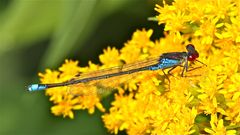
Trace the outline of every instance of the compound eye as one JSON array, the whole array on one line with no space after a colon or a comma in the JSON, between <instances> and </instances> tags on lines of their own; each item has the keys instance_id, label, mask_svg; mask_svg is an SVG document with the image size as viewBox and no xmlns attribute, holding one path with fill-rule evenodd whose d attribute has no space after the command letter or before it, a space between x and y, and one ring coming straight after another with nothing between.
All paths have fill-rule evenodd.
<instances>
[{"instance_id":1,"label":"compound eye","mask_svg":"<svg viewBox=\"0 0 240 135\"><path fill-rule=\"evenodd\" d=\"M190 52L194 52L195 50L195 49L194 45L190 44L189 43L186 47L187 51Z\"/></svg>"},{"instance_id":2,"label":"compound eye","mask_svg":"<svg viewBox=\"0 0 240 135\"><path fill-rule=\"evenodd\" d=\"M199 56L198 52L196 50L195 52L189 55L188 57L188 61L192 61L196 60Z\"/></svg>"}]
</instances>

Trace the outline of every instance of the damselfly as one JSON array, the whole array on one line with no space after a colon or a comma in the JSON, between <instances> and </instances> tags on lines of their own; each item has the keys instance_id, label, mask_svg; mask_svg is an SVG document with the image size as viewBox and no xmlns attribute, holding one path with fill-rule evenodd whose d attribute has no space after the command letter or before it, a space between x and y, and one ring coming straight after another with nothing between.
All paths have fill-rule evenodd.
<instances>
[{"instance_id":1,"label":"damselfly","mask_svg":"<svg viewBox=\"0 0 240 135\"><path fill-rule=\"evenodd\" d=\"M195 48L193 44L189 44L186 46L187 52L173 52L165 53L156 58L152 58L134 63L128 64L124 64L126 65L111 68L97 71L84 74L80 74L76 75L76 76L68 81L60 83L39 84L32 84L28 86L28 91L33 91L44 90L44 89L57 87L74 85L75 84L91 82L92 81L101 80L123 75L130 74L143 71L152 70L157 70L161 69L166 77L170 83L169 79L164 71L165 69L169 69L168 74L175 68L179 66L183 67L182 71L181 76L183 76L185 71L188 71L188 62L191 61L195 61L200 62L200 63L205 65L205 64L196 59L199 57L199 54Z\"/></svg>"}]
</instances>

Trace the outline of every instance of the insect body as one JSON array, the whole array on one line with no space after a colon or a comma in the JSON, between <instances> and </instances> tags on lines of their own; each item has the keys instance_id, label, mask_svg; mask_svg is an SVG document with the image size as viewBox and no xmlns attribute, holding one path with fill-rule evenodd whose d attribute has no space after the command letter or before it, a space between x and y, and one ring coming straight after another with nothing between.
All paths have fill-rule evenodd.
<instances>
[{"instance_id":1,"label":"insect body","mask_svg":"<svg viewBox=\"0 0 240 135\"><path fill-rule=\"evenodd\" d=\"M183 68L181 75L183 76L184 72L188 70L188 61L197 61L204 64L196 59L200 56L199 55L197 51L196 52L194 45L190 44L186 46L187 52L173 52L165 53L156 58L152 58L145 60L129 64L124 64L126 65L111 68L97 71L88 73L86 74L81 74L76 77L65 82L59 83L39 84L32 84L28 86L28 91L34 91L43 90L49 88L65 86L68 86L76 84L90 82L90 81L106 79L113 77L118 76L135 73L135 72L139 72L149 70L157 70L161 69L168 80L170 82L169 78L167 77L165 72L163 71L166 69L172 68L168 71L169 75L171 71L178 66L184 67Z\"/></svg>"}]
</instances>

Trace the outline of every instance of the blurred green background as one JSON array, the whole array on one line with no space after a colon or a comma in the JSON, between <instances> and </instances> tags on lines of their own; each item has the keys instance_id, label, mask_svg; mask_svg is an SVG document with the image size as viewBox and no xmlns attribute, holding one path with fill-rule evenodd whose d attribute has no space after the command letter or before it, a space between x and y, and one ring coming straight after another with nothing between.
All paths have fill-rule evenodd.
<instances>
[{"instance_id":1,"label":"blurred green background","mask_svg":"<svg viewBox=\"0 0 240 135\"><path fill-rule=\"evenodd\" d=\"M67 59L79 60L81 66L86 66L89 60L99 64L98 55L102 53L103 48L110 46L122 47L124 42L130 39L132 34L136 29L149 28L154 29L153 39L161 36L162 32L162 28L158 26L156 22L148 22L147 18L155 15L154 6L159 1L149 0L59 0L0 0L0 87L0 135L46 135L85 134L90 135L94 134L102 135L109 134L105 128L101 120L101 114L98 110L92 115L88 114L87 111L74 111L75 117L73 120L55 116L50 112L51 103L43 92L35 92L31 93L27 92L25 86L31 83L36 83L40 81L36 73L43 72L47 68L56 69ZM113 101L113 95L103 101L104 105L108 108L112 99ZM119 134L126 134L122 132Z\"/></svg>"}]
</instances>

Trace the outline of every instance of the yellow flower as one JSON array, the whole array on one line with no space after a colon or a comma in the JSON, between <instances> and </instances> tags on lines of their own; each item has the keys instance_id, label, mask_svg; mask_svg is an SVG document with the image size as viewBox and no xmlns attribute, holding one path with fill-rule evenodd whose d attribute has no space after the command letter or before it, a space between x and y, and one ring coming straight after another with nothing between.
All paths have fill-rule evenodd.
<instances>
[{"instance_id":1,"label":"yellow flower","mask_svg":"<svg viewBox=\"0 0 240 135\"><path fill-rule=\"evenodd\" d=\"M73 118L74 116L72 111L75 110L84 109L88 109L89 113L93 113L96 107L101 111L106 111L103 107L100 102L99 94L100 94L95 86L81 85L74 85L70 87L59 87L53 88L46 90L46 95L52 96L50 98L50 100L55 104L51 109L54 114L57 115L63 115L64 117L69 116L67 117ZM86 72L90 70L96 70L98 66L95 65L90 63L90 68L82 68L78 67L78 61L66 60L64 64L59 68L59 71L52 71L48 69L45 74L39 73L39 76L43 78L41 78L42 83L57 83L66 81L72 78L81 71Z\"/></svg>"},{"instance_id":2,"label":"yellow flower","mask_svg":"<svg viewBox=\"0 0 240 135\"><path fill-rule=\"evenodd\" d=\"M127 63L131 63L137 61L135 60L140 60L145 59L149 56L148 53L148 48L154 46L154 44L150 39L151 34L152 36L153 31L151 30L146 31L144 28L142 31L137 30L133 35L131 40L126 43L125 44L124 48L121 49L120 59Z\"/></svg>"},{"instance_id":3,"label":"yellow flower","mask_svg":"<svg viewBox=\"0 0 240 135\"><path fill-rule=\"evenodd\" d=\"M61 80L64 81L68 80L70 79L77 74L80 70L80 68L78 66L78 61L66 60L65 59L65 63L59 68L59 70L61 73L59 78L63 79Z\"/></svg>"},{"instance_id":4,"label":"yellow flower","mask_svg":"<svg viewBox=\"0 0 240 135\"><path fill-rule=\"evenodd\" d=\"M67 116L73 119L74 117L72 110L73 109L79 109L80 107L81 106L77 104L77 100L76 99L72 100L71 97L67 96L69 97L65 97L56 105L51 108L52 113L54 113L56 115L63 115L65 117Z\"/></svg>"},{"instance_id":5,"label":"yellow flower","mask_svg":"<svg viewBox=\"0 0 240 135\"><path fill-rule=\"evenodd\" d=\"M99 58L102 64L103 64L109 67L112 67L120 65L121 63L119 59L119 53L117 49L116 48L112 48L112 50L109 46L106 50L102 50L104 51L104 54L100 55Z\"/></svg>"},{"instance_id":6,"label":"yellow flower","mask_svg":"<svg viewBox=\"0 0 240 135\"><path fill-rule=\"evenodd\" d=\"M236 134L236 130L226 130L226 127L225 129L223 119L218 119L216 114L212 114L211 117L211 122L210 120L211 128L212 129L207 128L203 129L208 133L214 135L221 135L225 134L228 135L232 135Z\"/></svg>"},{"instance_id":7,"label":"yellow flower","mask_svg":"<svg viewBox=\"0 0 240 135\"><path fill-rule=\"evenodd\" d=\"M191 0L175 0L171 5L164 2L163 7L156 5L155 10L160 13L156 17L160 25L165 23L165 37L154 41L150 40L153 30L138 30L134 32L131 39L125 43L123 48L119 50L108 47L99 57L102 64L98 65L90 62L88 67L78 67L78 62L74 61L68 60L56 71L46 70L46 73L39 73L42 83L52 83L63 82L73 78L77 79L99 75L103 73L119 71L120 67L112 70L101 70L114 66L120 66L141 60L159 56L164 53L169 52L186 52L185 46L190 43L194 45L199 54L198 60L206 64L206 66L197 61L192 62L188 62L188 71L183 73L185 77L180 77L183 69L180 66L170 72L172 75L165 76L161 70L157 71L148 71L136 73L132 75L128 75L73 85L68 87L59 87L46 90L46 93L54 104L51 111L56 115L61 115L73 118L73 110L84 109L88 109L89 113L93 113L96 107L104 113L105 110L101 103L101 98L106 97L116 89L115 98L108 113L103 114L102 118L106 127L111 133L118 134L119 131L125 131L129 134L194 134L206 133L215 134L235 134L239 132L240 114L240 68L240 43L240 22L239 18L240 14L240 2L236 0L203 0L199 1ZM207 119L207 115L211 115L210 123L196 123L195 118L200 114ZM229 125L235 129L228 129ZM80 73L80 76L74 76ZM133 69L130 65L129 69Z\"/></svg>"},{"instance_id":8,"label":"yellow flower","mask_svg":"<svg viewBox=\"0 0 240 135\"><path fill-rule=\"evenodd\" d=\"M39 73L38 75L42 78L40 79L42 83L48 83L53 82L51 83L59 82L58 75L59 77L60 72L56 71L51 71L50 69L46 69L46 73L45 74Z\"/></svg>"}]
</instances>

